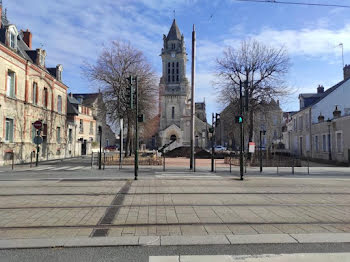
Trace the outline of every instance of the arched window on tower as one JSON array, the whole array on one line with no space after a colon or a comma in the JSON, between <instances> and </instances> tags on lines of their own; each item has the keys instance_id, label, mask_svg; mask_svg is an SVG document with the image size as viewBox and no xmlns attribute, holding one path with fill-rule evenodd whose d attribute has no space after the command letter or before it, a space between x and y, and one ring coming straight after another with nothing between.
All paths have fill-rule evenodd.
<instances>
[{"instance_id":1,"label":"arched window on tower","mask_svg":"<svg viewBox=\"0 0 350 262\"><path fill-rule=\"evenodd\" d=\"M169 83L171 78L170 73L170 62L168 62L168 81Z\"/></svg>"},{"instance_id":2,"label":"arched window on tower","mask_svg":"<svg viewBox=\"0 0 350 262\"><path fill-rule=\"evenodd\" d=\"M172 107L172 119L176 118L175 117L175 107Z\"/></svg>"},{"instance_id":3,"label":"arched window on tower","mask_svg":"<svg viewBox=\"0 0 350 262\"><path fill-rule=\"evenodd\" d=\"M176 65L176 80L178 83L179 79L179 62L177 62Z\"/></svg>"}]
</instances>

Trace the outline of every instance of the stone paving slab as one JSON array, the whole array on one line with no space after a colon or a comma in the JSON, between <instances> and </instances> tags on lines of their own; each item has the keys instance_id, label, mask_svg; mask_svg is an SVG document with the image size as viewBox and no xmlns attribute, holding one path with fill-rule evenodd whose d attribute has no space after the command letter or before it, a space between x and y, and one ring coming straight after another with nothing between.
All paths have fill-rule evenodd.
<instances>
[{"instance_id":1,"label":"stone paving slab","mask_svg":"<svg viewBox=\"0 0 350 262\"><path fill-rule=\"evenodd\" d=\"M46 238L36 239L16 239L0 240L0 249L25 248L41 248L64 247L87 247L110 246L175 246L198 245L220 245L255 244L281 244L288 243L292 244L301 243L346 243L350 242L350 234L343 234L335 233L333 234L273 234L251 235L224 235L202 236L162 236L158 237L152 236L143 236L139 237L135 236L109 237L101 237L91 238L87 237L65 238L50 239Z\"/></svg>"},{"instance_id":2,"label":"stone paving slab","mask_svg":"<svg viewBox=\"0 0 350 262\"><path fill-rule=\"evenodd\" d=\"M331 243L329 242L336 243L349 243L350 241L350 233L320 233L318 234L291 234L292 237L296 239L299 243Z\"/></svg>"},{"instance_id":3,"label":"stone paving slab","mask_svg":"<svg viewBox=\"0 0 350 262\"><path fill-rule=\"evenodd\" d=\"M230 244L230 243L225 235L214 235L212 236L165 236L161 237L161 244L162 246L175 245L205 245L226 244Z\"/></svg>"},{"instance_id":4,"label":"stone paving slab","mask_svg":"<svg viewBox=\"0 0 350 262\"><path fill-rule=\"evenodd\" d=\"M267 244L271 244L278 243L276 244L287 243L297 243L296 239L287 234L259 234L257 235L226 235L231 244L262 244L262 243Z\"/></svg>"}]
</instances>

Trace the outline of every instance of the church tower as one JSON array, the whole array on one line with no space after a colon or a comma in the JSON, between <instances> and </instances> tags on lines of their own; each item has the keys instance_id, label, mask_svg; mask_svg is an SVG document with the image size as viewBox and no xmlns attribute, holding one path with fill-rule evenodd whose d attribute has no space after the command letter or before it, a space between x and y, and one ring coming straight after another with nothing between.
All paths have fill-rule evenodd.
<instances>
[{"instance_id":1,"label":"church tower","mask_svg":"<svg viewBox=\"0 0 350 262\"><path fill-rule=\"evenodd\" d=\"M159 91L159 100L160 115L159 134L162 146L172 140L176 140L172 147L185 146L189 146L190 140L190 89L188 80L186 77L186 64L188 60L184 41L184 37L181 33L174 19L168 34L167 36L163 35L163 47L161 52L162 64L162 76L160 80Z\"/></svg>"}]
</instances>

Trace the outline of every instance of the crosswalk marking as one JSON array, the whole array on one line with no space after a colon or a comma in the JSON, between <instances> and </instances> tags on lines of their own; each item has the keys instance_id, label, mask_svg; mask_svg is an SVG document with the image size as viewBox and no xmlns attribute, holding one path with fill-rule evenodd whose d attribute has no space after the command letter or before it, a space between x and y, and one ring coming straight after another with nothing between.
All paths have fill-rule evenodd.
<instances>
[{"instance_id":1,"label":"crosswalk marking","mask_svg":"<svg viewBox=\"0 0 350 262\"><path fill-rule=\"evenodd\" d=\"M91 170L91 166L63 166L59 167L51 166L39 166L41 167L24 168L20 168L8 171L2 170L0 170L0 173L9 172L26 172L30 171L35 172L40 171L38 172L45 171L72 171L87 170Z\"/></svg>"}]
</instances>

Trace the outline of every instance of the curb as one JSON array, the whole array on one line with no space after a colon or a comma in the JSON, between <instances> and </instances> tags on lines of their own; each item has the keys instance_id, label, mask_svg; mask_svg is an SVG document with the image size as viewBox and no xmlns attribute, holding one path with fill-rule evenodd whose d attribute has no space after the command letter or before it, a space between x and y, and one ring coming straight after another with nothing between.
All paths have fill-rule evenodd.
<instances>
[{"instance_id":1,"label":"curb","mask_svg":"<svg viewBox=\"0 0 350 262\"><path fill-rule=\"evenodd\" d=\"M91 238L87 237L47 239L14 239L0 240L0 249L17 249L40 248L69 247L91 247L114 246L177 246L200 245L230 245L253 244L294 244L317 243L350 243L350 233L320 233L318 234L267 234L245 235L219 235L197 236L136 236L114 237L99 237Z\"/></svg>"}]
</instances>

